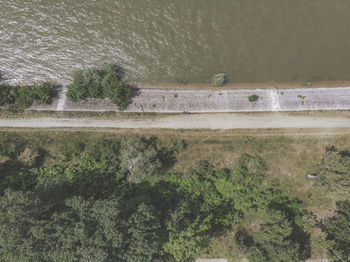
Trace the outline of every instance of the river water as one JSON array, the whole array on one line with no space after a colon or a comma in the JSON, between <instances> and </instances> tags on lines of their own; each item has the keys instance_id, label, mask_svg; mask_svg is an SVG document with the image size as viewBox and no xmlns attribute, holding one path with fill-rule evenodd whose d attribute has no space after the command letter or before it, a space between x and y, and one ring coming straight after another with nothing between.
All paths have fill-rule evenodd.
<instances>
[{"instance_id":1,"label":"river water","mask_svg":"<svg viewBox=\"0 0 350 262\"><path fill-rule=\"evenodd\" d=\"M67 83L72 70L100 64L107 61L117 62L125 69L127 77L133 81L154 83L183 81L198 82L207 82L214 73L226 73L231 82L305 81L350 80L350 0L78 0L0 0L0 69L9 82L22 83L43 80L50 80Z\"/></svg>"}]
</instances>

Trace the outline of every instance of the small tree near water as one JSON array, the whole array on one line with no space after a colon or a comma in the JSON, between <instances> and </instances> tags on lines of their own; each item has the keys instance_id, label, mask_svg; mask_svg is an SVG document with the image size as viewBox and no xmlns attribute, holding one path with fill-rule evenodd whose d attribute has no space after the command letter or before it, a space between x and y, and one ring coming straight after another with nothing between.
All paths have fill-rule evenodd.
<instances>
[{"instance_id":1,"label":"small tree near water","mask_svg":"<svg viewBox=\"0 0 350 262\"><path fill-rule=\"evenodd\" d=\"M218 74L216 74L212 77L212 81L211 81L213 86L223 86L225 84L226 80L226 75L222 73Z\"/></svg>"}]
</instances>

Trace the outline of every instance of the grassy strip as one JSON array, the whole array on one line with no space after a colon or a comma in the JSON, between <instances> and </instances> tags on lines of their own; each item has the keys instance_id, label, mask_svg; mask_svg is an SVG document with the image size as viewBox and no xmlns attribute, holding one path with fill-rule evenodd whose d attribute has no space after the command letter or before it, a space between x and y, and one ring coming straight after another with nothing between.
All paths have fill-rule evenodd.
<instances>
[{"instance_id":1,"label":"grassy strip","mask_svg":"<svg viewBox=\"0 0 350 262\"><path fill-rule=\"evenodd\" d=\"M13 110L9 108L0 108L0 117L7 118L15 118L38 117L68 118L87 118L110 119L147 118L162 117L181 115L183 113L169 113L145 112L141 113L135 112L123 112L107 111L103 112L85 111L53 111L27 110L21 109ZM333 117L337 117L350 118L350 110L319 110L317 111L299 111L272 113L274 114L279 114L289 116L296 116ZM261 115L272 114L271 112L239 112L237 113L204 113L207 114L226 114L245 115L257 116ZM195 114L201 114L199 113L192 113Z\"/></svg>"}]
</instances>

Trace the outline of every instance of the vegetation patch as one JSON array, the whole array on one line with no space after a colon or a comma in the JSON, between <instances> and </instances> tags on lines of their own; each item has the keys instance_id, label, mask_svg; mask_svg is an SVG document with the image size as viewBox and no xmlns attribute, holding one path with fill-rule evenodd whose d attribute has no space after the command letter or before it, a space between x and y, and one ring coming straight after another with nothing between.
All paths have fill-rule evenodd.
<instances>
[{"instance_id":1,"label":"vegetation patch","mask_svg":"<svg viewBox=\"0 0 350 262\"><path fill-rule=\"evenodd\" d=\"M54 85L50 83L46 82L45 83L34 85L18 86L14 86L6 84L0 84L0 107L8 106L20 109L29 108L33 103L42 104L48 104L52 103L52 99L57 95L54 89Z\"/></svg>"},{"instance_id":2,"label":"vegetation patch","mask_svg":"<svg viewBox=\"0 0 350 262\"><path fill-rule=\"evenodd\" d=\"M211 82L213 86L223 86L225 83L227 79L226 80L226 75L221 73L222 74L215 74L212 78Z\"/></svg>"},{"instance_id":3,"label":"vegetation patch","mask_svg":"<svg viewBox=\"0 0 350 262\"><path fill-rule=\"evenodd\" d=\"M249 102L255 102L259 100L259 96L255 94L252 95L248 97Z\"/></svg>"},{"instance_id":4,"label":"vegetation patch","mask_svg":"<svg viewBox=\"0 0 350 262\"><path fill-rule=\"evenodd\" d=\"M302 104L303 105L304 105L304 101L306 97L307 96L304 96L300 94L297 96L300 100L301 98Z\"/></svg>"},{"instance_id":5,"label":"vegetation patch","mask_svg":"<svg viewBox=\"0 0 350 262\"><path fill-rule=\"evenodd\" d=\"M29 261L74 261L93 260L130 262L135 261L151 261L155 258L162 258L166 261L192 261L203 253L212 252L210 244L213 239L232 235L227 245L235 249L233 253L247 258L251 261L303 261L311 256L311 243L322 246L332 258L345 261L349 253L349 205L334 195L338 202L336 215L322 221L312 213L313 202L305 200L315 200L313 194L302 200L302 194L293 194L298 179L293 178L288 185L281 177L282 165L278 167L279 172L273 177L269 173L274 162L279 161L270 154L274 153L281 158L294 159L286 156L292 141L285 138L258 138L244 137L245 144L240 136L232 145L233 136L220 143L218 136L207 141L187 140L177 135L168 140L150 136L131 135L129 130L127 135L89 132L53 133L28 133L0 132L0 241L2 245L0 256L1 261L21 261L24 256ZM331 172L324 175L333 177L336 171L336 181L347 176L347 153L328 147L325 153L316 159L319 163L319 178L326 167L331 167ZM204 152L217 147L226 157L236 150L237 158L231 164L222 166L214 162L222 158L214 152L216 159L196 152ZM181 169L178 165L183 157L189 158L190 152L198 158L187 168ZM314 236L312 232L322 227L323 236ZM256 144L260 145L253 152L241 154ZM280 142L287 146L276 149Z\"/></svg>"},{"instance_id":6,"label":"vegetation patch","mask_svg":"<svg viewBox=\"0 0 350 262\"><path fill-rule=\"evenodd\" d=\"M73 73L73 82L67 86L68 90L67 95L68 99L72 101L77 102L87 98L95 98L100 99L105 98L109 98L113 103L117 105L118 109L123 110L132 102L132 98L134 94L132 87L123 80L123 72L115 63L107 63L98 68L91 68L84 70L78 70Z\"/></svg>"}]
</instances>

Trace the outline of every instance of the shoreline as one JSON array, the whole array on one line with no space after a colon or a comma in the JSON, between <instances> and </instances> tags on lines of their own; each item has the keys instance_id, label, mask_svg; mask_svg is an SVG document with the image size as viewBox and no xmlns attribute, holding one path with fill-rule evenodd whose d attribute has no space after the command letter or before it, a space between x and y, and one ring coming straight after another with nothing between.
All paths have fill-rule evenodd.
<instances>
[{"instance_id":1,"label":"shoreline","mask_svg":"<svg viewBox=\"0 0 350 262\"><path fill-rule=\"evenodd\" d=\"M279 88L288 89L315 88L327 88L346 87L350 87L350 80L348 81L332 81L310 82L276 82L272 81L266 82L247 82L237 83L229 82L222 86L214 86L209 83L187 83L189 84L166 82L153 83L141 82L130 82L141 89L172 89L176 90L187 89L219 90L232 89L264 89Z\"/></svg>"}]
</instances>

